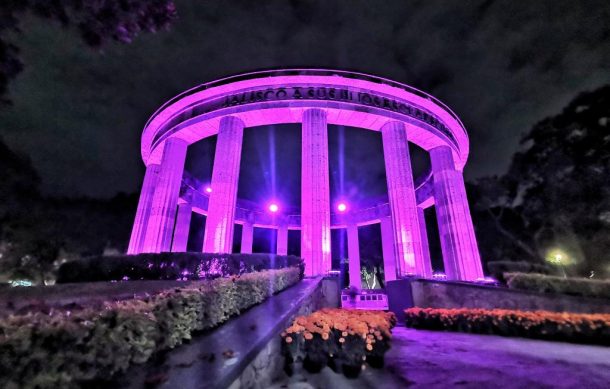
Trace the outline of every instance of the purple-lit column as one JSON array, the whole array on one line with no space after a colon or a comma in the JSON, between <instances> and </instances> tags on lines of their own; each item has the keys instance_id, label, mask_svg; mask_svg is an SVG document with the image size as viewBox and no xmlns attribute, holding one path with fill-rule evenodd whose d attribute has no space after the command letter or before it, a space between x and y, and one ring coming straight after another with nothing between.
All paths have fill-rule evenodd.
<instances>
[{"instance_id":1,"label":"purple-lit column","mask_svg":"<svg viewBox=\"0 0 610 389\"><path fill-rule=\"evenodd\" d=\"M287 255L288 251L288 230L287 225L283 224L280 224L277 234L277 250L276 248L277 255Z\"/></svg>"},{"instance_id":2,"label":"purple-lit column","mask_svg":"<svg viewBox=\"0 0 610 389\"><path fill-rule=\"evenodd\" d=\"M420 227L421 245L425 270L425 274L432 275L432 268L429 248L429 244L427 234L427 230L424 212L424 209L420 207L417 207L419 226Z\"/></svg>"},{"instance_id":3,"label":"purple-lit column","mask_svg":"<svg viewBox=\"0 0 610 389\"><path fill-rule=\"evenodd\" d=\"M331 268L330 214L328 148L327 119L326 112L320 109L309 109L303 112L302 125L302 196L301 222L302 226L301 233L301 255L305 261L305 275L312 276L327 273Z\"/></svg>"},{"instance_id":4,"label":"purple-lit column","mask_svg":"<svg viewBox=\"0 0 610 389\"><path fill-rule=\"evenodd\" d=\"M184 140L177 138L170 138L165 142L158 176L152 200L149 219L146 230L146 235L143 247L141 252L153 253L166 252L170 251L178 198L188 144Z\"/></svg>"},{"instance_id":5,"label":"purple-lit column","mask_svg":"<svg viewBox=\"0 0 610 389\"><path fill-rule=\"evenodd\" d=\"M396 280L397 276L394 246L394 238L392 220L389 216L381 219L380 224L381 230L382 250L384 265L384 277L386 282L389 281Z\"/></svg>"},{"instance_id":6,"label":"purple-lit column","mask_svg":"<svg viewBox=\"0 0 610 389\"><path fill-rule=\"evenodd\" d=\"M238 184L244 124L239 118L231 116L221 118L220 122L213 169L211 186L212 190L210 194L204 239L203 251L211 253L231 253L233 240L234 222Z\"/></svg>"},{"instance_id":7,"label":"purple-lit column","mask_svg":"<svg viewBox=\"0 0 610 389\"><path fill-rule=\"evenodd\" d=\"M180 203L178 206L175 229L174 234L171 252L186 252L189 233L192 210L191 204L187 203Z\"/></svg>"},{"instance_id":8,"label":"purple-lit column","mask_svg":"<svg viewBox=\"0 0 610 389\"><path fill-rule=\"evenodd\" d=\"M468 204L462 172L456 170L452 154L451 148L447 146L440 146L430 150L430 155L434 181L434 197L445 270L448 279L467 280L471 281L483 277L483 273L479 253Z\"/></svg>"},{"instance_id":9,"label":"purple-lit column","mask_svg":"<svg viewBox=\"0 0 610 389\"><path fill-rule=\"evenodd\" d=\"M359 248L358 228L356 224L348 224L347 229L348 248L349 282L350 286L361 288L361 268Z\"/></svg>"},{"instance_id":10,"label":"purple-lit column","mask_svg":"<svg viewBox=\"0 0 610 389\"><path fill-rule=\"evenodd\" d=\"M245 222L242 226L241 249L241 253L250 254L252 253L253 243L253 228L254 228L253 224L249 222Z\"/></svg>"},{"instance_id":11,"label":"purple-lit column","mask_svg":"<svg viewBox=\"0 0 610 389\"><path fill-rule=\"evenodd\" d=\"M130 240L127 252L127 254L141 254L144 243L153 196L158 176L160 166L157 164L151 164L147 166L143 182L134 223Z\"/></svg>"},{"instance_id":12,"label":"purple-lit column","mask_svg":"<svg viewBox=\"0 0 610 389\"><path fill-rule=\"evenodd\" d=\"M398 276L413 274L424 277L431 277L426 267L421 246L421 240L414 186L406 129L404 123L396 121L387 122L381 129L387 178L388 193L393 225L395 254Z\"/></svg>"}]
</instances>

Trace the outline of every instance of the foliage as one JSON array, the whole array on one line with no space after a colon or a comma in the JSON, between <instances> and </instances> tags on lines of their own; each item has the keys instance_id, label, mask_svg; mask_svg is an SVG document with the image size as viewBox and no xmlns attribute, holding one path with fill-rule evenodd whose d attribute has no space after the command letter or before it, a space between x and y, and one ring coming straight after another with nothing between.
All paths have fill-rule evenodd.
<instances>
[{"instance_id":1,"label":"foliage","mask_svg":"<svg viewBox=\"0 0 610 389\"><path fill-rule=\"evenodd\" d=\"M508 173L502 177L482 180L475 185L473 200L475 217L483 220L477 231L487 255L499 259L527 258L539 262L549 249L562 249L576 263L574 270L586 275L593 270L598 274L610 271L606 266L610 249L610 160L610 86L605 86L592 92L579 95L559 114L539 122L521 139L521 150L514 155Z\"/></svg>"},{"instance_id":2,"label":"foliage","mask_svg":"<svg viewBox=\"0 0 610 389\"><path fill-rule=\"evenodd\" d=\"M109 200L40 198L10 209L0 221L0 248L2 255L0 262L0 271L9 275L20 274L37 283L41 283L43 279L54 278L54 271L58 265L67 260L84 255L100 254L110 247L122 250L129 236L133 215L138 199L134 196L119 195Z\"/></svg>"},{"instance_id":3,"label":"foliage","mask_svg":"<svg viewBox=\"0 0 610 389\"><path fill-rule=\"evenodd\" d=\"M283 352L289 362L302 361L306 368L313 371L318 371L327 365L348 375L358 375L365 362L374 367L379 367L383 365L383 355L390 348L391 330L396 325L396 319L393 313L378 311L370 311L326 308L315 312L308 316L299 316L294 321L281 335L283 339Z\"/></svg>"},{"instance_id":4,"label":"foliage","mask_svg":"<svg viewBox=\"0 0 610 389\"><path fill-rule=\"evenodd\" d=\"M105 303L103 309L86 308L80 311L53 311L49 313L40 312L0 319L0 386L6 388L28 388L75 387L86 386L85 381L101 378L106 379L114 374L125 371L130 364L145 363L154 353L172 348L191 338L192 332L215 327L241 311L298 282L300 278L300 270L295 267L247 274L242 276L205 281L199 284L162 292L149 298Z\"/></svg>"},{"instance_id":5,"label":"foliage","mask_svg":"<svg viewBox=\"0 0 610 389\"><path fill-rule=\"evenodd\" d=\"M167 28L176 18L176 10L172 0L126 0L122 1L106 0L59 0L55 1L35 0L4 0L0 5L0 103L9 103L7 99L3 97L7 90L8 82L23 70L23 65L19 57L19 48L7 39L7 32L15 32L20 33L19 20L24 14L30 12L41 18L58 22L64 27L76 26L84 42L90 47L99 49L112 40L124 43L129 43L142 32L154 32Z\"/></svg>"},{"instance_id":6,"label":"foliage","mask_svg":"<svg viewBox=\"0 0 610 389\"><path fill-rule=\"evenodd\" d=\"M531 312L515 310L463 308L459 309L417 308L405 309L405 326L422 329L446 330L473 333L492 334L507 336L514 336L581 343L588 343L610 345L610 314L588 314L540 311Z\"/></svg>"},{"instance_id":7,"label":"foliage","mask_svg":"<svg viewBox=\"0 0 610 389\"><path fill-rule=\"evenodd\" d=\"M65 263L58 270L57 283L129 280L194 280L241 274L269 269L278 269L294 266L300 269L302 279L304 271L304 259L292 255L256 254L218 254L185 252L187 253L156 253L132 255L100 256L95 256Z\"/></svg>"},{"instance_id":8,"label":"foliage","mask_svg":"<svg viewBox=\"0 0 610 389\"><path fill-rule=\"evenodd\" d=\"M504 282L505 280L504 273L528 273L551 274L555 274L555 269L552 268L545 264L541 264L524 261L493 261L487 263L487 270L491 276L499 281Z\"/></svg>"},{"instance_id":9,"label":"foliage","mask_svg":"<svg viewBox=\"0 0 610 389\"><path fill-rule=\"evenodd\" d=\"M510 288L528 290L544 293L556 293L590 297L597 297L610 299L610 280L601 280L582 278L567 278L538 274L510 273L504 275Z\"/></svg>"}]
</instances>

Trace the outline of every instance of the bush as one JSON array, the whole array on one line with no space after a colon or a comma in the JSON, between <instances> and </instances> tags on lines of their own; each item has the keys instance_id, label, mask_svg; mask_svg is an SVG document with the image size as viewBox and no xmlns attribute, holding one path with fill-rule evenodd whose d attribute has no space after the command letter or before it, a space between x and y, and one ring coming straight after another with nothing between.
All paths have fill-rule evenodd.
<instances>
[{"instance_id":1,"label":"bush","mask_svg":"<svg viewBox=\"0 0 610 389\"><path fill-rule=\"evenodd\" d=\"M129 255L103 256L96 256L65 263L58 269L57 283L133 280L195 280L222 277L269 269L277 269L295 266L300 267L302 276L304 272L304 262L300 257L268 254L226 254L192 253L164 253Z\"/></svg>"},{"instance_id":2,"label":"bush","mask_svg":"<svg viewBox=\"0 0 610 389\"><path fill-rule=\"evenodd\" d=\"M291 326L286 329L281 335L283 339L283 352L290 364L296 361L302 361L305 368L310 371L315 372L327 365L336 370L341 370L346 376L355 376L359 374L366 360L372 367L381 367L383 363L383 355L390 348L391 329L397 324L394 314L381 311L370 311L326 308L315 312L308 316L301 316L296 318Z\"/></svg>"},{"instance_id":3,"label":"bush","mask_svg":"<svg viewBox=\"0 0 610 389\"><path fill-rule=\"evenodd\" d=\"M131 363L144 363L156 352L173 348L190 338L194 331L212 328L225 321L231 316L298 282L300 278L300 270L295 267L247 274L242 276L205 281L200 284L165 291L149 298L106 303L103 309L87 308L78 312L56 311L46 314L41 312L18 316L11 316L0 319L0 388L18 388L77 387L86 385L86 381L101 378L106 379L116 373L125 371Z\"/></svg>"},{"instance_id":4,"label":"bush","mask_svg":"<svg viewBox=\"0 0 610 389\"><path fill-rule=\"evenodd\" d=\"M582 343L610 345L610 314L597 314L563 313L540 311L529 312L516 310L488 309L472 309L468 308L454 309L424 308L410 308L405 311L405 326L410 327L424 329L457 331L461 332L491 334L506 336L515 336Z\"/></svg>"},{"instance_id":5,"label":"bush","mask_svg":"<svg viewBox=\"0 0 610 389\"><path fill-rule=\"evenodd\" d=\"M548 265L528 262L524 261L493 261L487 263L487 268L491 276L501 282L505 282L504 273L513 273L515 272L524 273L555 274L556 270Z\"/></svg>"},{"instance_id":6,"label":"bush","mask_svg":"<svg viewBox=\"0 0 610 389\"><path fill-rule=\"evenodd\" d=\"M610 280L598 280L582 278L567 278L535 274L512 273L508 273L504 275L507 280L507 284L510 288L534 291L544 293L556 293L590 297L597 297L610 299Z\"/></svg>"}]
</instances>

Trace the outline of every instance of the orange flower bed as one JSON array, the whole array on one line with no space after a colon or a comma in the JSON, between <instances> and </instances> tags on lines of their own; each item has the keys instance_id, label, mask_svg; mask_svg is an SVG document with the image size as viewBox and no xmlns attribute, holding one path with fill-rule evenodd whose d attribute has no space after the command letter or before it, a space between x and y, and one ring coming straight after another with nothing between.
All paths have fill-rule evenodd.
<instances>
[{"instance_id":1,"label":"orange flower bed","mask_svg":"<svg viewBox=\"0 0 610 389\"><path fill-rule=\"evenodd\" d=\"M391 338L391 329L396 325L396 319L393 313L389 312L326 308L315 312L308 316L300 316L295 319L292 325L281 334L283 341L283 351L289 363L302 361L305 368L310 371L318 371L327 365L336 370L341 370L347 375L357 375L365 362L374 367L383 365L383 355L389 348L389 342Z\"/></svg>"},{"instance_id":2,"label":"orange flower bed","mask_svg":"<svg viewBox=\"0 0 610 389\"><path fill-rule=\"evenodd\" d=\"M454 309L422 308L410 308L405 311L405 323L408 327L500 335L507 336L515 336L582 343L586 343L610 345L610 314L589 314L541 311L527 311L496 309L472 309L468 308Z\"/></svg>"}]
</instances>

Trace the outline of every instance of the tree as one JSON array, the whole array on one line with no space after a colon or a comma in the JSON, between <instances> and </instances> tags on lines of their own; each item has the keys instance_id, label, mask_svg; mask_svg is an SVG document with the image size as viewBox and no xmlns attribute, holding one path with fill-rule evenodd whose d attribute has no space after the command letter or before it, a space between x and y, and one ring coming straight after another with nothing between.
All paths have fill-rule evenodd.
<instances>
[{"instance_id":1,"label":"tree","mask_svg":"<svg viewBox=\"0 0 610 389\"><path fill-rule=\"evenodd\" d=\"M0 103L11 103L6 97L8 83L22 71L23 65L19 58L19 47L7 38L8 32L15 32L20 33L19 24L20 17L29 12L42 18L60 23L63 27L75 27L86 44L91 48L100 49L110 41L129 43L142 32L153 32L168 28L176 18L176 12L173 0L8 0L3 0L0 4Z\"/></svg>"},{"instance_id":2,"label":"tree","mask_svg":"<svg viewBox=\"0 0 610 389\"><path fill-rule=\"evenodd\" d=\"M474 207L477 217L486 213L494 228L494 235L506 238L505 249L518 251L530 259L543 258L548 255L549 250L558 249L566 253L577 271L588 275L592 269L598 274L608 272L607 264L610 257L610 165L610 86L605 86L592 92L579 95L558 115L545 119L534 126L521 140L521 150L515 154L507 174L499 178L489 178L477 181L474 191Z\"/></svg>"}]
</instances>

